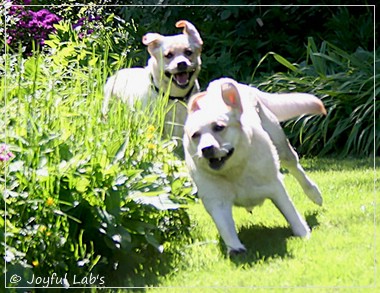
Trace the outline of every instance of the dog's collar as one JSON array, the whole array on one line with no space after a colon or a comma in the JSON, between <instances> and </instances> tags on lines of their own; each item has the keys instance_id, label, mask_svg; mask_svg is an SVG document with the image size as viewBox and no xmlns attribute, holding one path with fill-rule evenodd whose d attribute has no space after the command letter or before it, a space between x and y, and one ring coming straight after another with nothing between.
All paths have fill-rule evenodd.
<instances>
[{"instance_id":1,"label":"dog's collar","mask_svg":"<svg viewBox=\"0 0 380 293\"><path fill-rule=\"evenodd\" d=\"M168 96L169 100L177 100L181 101L186 102L188 101L194 88L195 84L195 82L193 85L186 94L185 96L176 97L174 96ZM155 91L158 93L160 92L159 88L155 85L154 80L152 74L151 77L151 82Z\"/></svg>"}]
</instances>

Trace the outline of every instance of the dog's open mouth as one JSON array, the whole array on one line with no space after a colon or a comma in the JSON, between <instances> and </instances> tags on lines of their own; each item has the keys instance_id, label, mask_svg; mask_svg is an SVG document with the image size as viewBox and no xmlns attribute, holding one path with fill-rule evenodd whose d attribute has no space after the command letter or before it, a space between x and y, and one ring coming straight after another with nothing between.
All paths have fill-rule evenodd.
<instances>
[{"instance_id":1,"label":"dog's open mouth","mask_svg":"<svg viewBox=\"0 0 380 293\"><path fill-rule=\"evenodd\" d=\"M168 78L172 77L173 82L179 87L181 88L185 88L189 85L191 78L194 73L194 71L189 72L185 71L186 72L179 72L174 74L168 73L170 72L165 72L165 74Z\"/></svg>"},{"instance_id":2,"label":"dog's open mouth","mask_svg":"<svg viewBox=\"0 0 380 293\"><path fill-rule=\"evenodd\" d=\"M227 160L231 157L234 152L234 148L229 149L231 150L226 150L226 154L224 156L215 158L208 158L210 168L214 170L220 170L224 165Z\"/></svg>"}]
</instances>

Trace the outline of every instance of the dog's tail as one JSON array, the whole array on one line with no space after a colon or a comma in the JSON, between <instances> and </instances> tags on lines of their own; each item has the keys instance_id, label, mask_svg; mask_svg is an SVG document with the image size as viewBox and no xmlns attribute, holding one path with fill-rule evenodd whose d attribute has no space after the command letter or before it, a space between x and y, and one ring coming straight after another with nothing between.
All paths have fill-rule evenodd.
<instances>
[{"instance_id":1,"label":"dog's tail","mask_svg":"<svg viewBox=\"0 0 380 293\"><path fill-rule=\"evenodd\" d=\"M310 94L302 93L297 93L275 94L262 92L258 90L257 94L259 98L266 107L269 108L279 121L284 121L305 114L321 114L326 115L326 110L321 100L314 96Z\"/></svg>"}]
</instances>

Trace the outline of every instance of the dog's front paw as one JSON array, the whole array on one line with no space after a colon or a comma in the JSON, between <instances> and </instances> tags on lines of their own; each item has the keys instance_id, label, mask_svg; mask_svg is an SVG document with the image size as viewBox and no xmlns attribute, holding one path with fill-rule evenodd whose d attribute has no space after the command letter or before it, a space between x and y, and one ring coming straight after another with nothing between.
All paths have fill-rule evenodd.
<instances>
[{"instance_id":1,"label":"dog's front paw","mask_svg":"<svg viewBox=\"0 0 380 293\"><path fill-rule=\"evenodd\" d=\"M243 254L244 253L247 251L245 247L243 245L242 247L236 248L230 248L228 249L228 253L231 257Z\"/></svg>"}]
</instances>

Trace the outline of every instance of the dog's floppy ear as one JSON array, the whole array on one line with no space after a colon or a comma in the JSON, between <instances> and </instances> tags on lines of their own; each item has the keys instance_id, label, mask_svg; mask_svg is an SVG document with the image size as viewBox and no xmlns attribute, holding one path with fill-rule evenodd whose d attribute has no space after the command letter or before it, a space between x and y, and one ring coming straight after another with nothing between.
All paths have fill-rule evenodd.
<instances>
[{"instance_id":1,"label":"dog's floppy ear","mask_svg":"<svg viewBox=\"0 0 380 293\"><path fill-rule=\"evenodd\" d=\"M201 92L196 94L195 94L191 97L189 102L188 105L188 113L192 113L196 111L200 110L199 101L199 100L207 94L207 92Z\"/></svg>"},{"instance_id":2,"label":"dog's floppy ear","mask_svg":"<svg viewBox=\"0 0 380 293\"><path fill-rule=\"evenodd\" d=\"M242 110L242 107L241 102L240 95L237 88L236 87L233 83L227 82L228 83L223 83L221 86L222 97L225 104L233 109L234 109L238 110L241 114Z\"/></svg>"},{"instance_id":3,"label":"dog's floppy ear","mask_svg":"<svg viewBox=\"0 0 380 293\"><path fill-rule=\"evenodd\" d=\"M184 20L181 20L176 23L176 27L179 28L184 28L183 31L184 34L188 35L197 46L200 47L203 45L203 42L199 33L193 24L188 21Z\"/></svg>"},{"instance_id":4,"label":"dog's floppy ear","mask_svg":"<svg viewBox=\"0 0 380 293\"><path fill-rule=\"evenodd\" d=\"M154 49L160 46L162 41L163 36L157 33L147 33L147 34L143 36L142 41L143 44L149 47L147 48L149 49Z\"/></svg>"}]
</instances>

